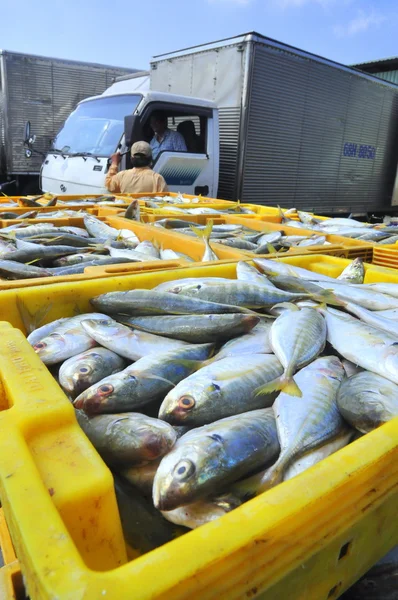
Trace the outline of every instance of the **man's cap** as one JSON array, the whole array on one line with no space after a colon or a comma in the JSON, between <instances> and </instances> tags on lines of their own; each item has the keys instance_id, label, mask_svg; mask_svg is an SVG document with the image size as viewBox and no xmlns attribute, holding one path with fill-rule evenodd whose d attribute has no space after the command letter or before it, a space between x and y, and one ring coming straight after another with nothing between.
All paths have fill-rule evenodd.
<instances>
[{"instance_id":1,"label":"man's cap","mask_svg":"<svg viewBox=\"0 0 398 600\"><path fill-rule=\"evenodd\" d=\"M137 154L141 154L149 158L152 158L152 151L151 147L147 142L143 141L139 141L139 142L134 143L131 148L131 156L133 156Z\"/></svg>"}]
</instances>

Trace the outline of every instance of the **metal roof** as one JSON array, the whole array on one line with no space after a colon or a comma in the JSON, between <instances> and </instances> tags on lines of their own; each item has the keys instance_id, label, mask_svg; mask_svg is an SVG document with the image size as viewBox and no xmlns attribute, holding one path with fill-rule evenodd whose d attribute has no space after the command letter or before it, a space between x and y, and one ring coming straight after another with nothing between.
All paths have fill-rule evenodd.
<instances>
[{"instance_id":1,"label":"metal roof","mask_svg":"<svg viewBox=\"0 0 398 600\"><path fill-rule=\"evenodd\" d=\"M398 70L398 57L389 57L391 58L382 59L355 64L351 65L353 67L358 69L363 70L369 73L379 73L385 71L389 71Z\"/></svg>"}]
</instances>

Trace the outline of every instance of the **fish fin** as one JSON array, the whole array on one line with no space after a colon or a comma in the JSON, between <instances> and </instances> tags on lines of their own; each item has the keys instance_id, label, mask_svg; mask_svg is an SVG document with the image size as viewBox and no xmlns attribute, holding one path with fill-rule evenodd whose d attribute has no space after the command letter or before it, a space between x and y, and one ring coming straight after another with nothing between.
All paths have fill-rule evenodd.
<instances>
[{"instance_id":1,"label":"fish fin","mask_svg":"<svg viewBox=\"0 0 398 600\"><path fill-rule=\"evenodd\" d=\"M36 258L31 261L24 263L27 265L31 265L41 260L41 258Z\"/></svg>"},{"instance_id":2,"label":"fish fin","mask_svg":"<svg viewBox=\"0 0 398 600\"><path fill-rule=\"evenodd\" d=\"M213 219L209 219L206 224L206 226L204 229L200 229L191 225L190 224L190 228L199 238L203 238L205 240L209 241L211 234L213 226Z\"/></svg>"},{"instance_id":3,"label":"fish fin","mask_svg":"<svg viewBox=\"0 0 398 600\"><path fill-rule=\"evenodd\" d=\"M284 222L286 221L286 218L280 206L278 204L277 206L279 215L281 218L283 223Z\"/></svg>"},{"instance_id":4,"label":"fish fin","mask_svg":"<svg viewBox=\"0 0 398 600\"><path fill-rule=\"evenodd\" d=\"M17 294L16 301L17 307L23 323L26 330L28 334L33 332L36 329L41 326L44 319L52 307L52 304L46 305L43 306L34 313L30 312L28 308L22 299Z\"/></svg>"},{"instance_id":5,"label":"fish fin","mask_svg":"<svg viewBox=\"0 0 398 600\"><path fill-rule=\"evenodd\" d=\"M339 306L337 307L345 306L345 303L337 298L333 290L329 289L324 289L323 291L316 294L310 294L311 298L321 304L329 304L333 306Z\"/></svg>"},{"instance_id":6,"label":"fish fin","mask_svg":"<svg viewBox=\"0 0 398 600\"><path fill-rule=\"evenodd\" d=\"M298 397L302 397L302 393L300 389L292 377L287 377L284 375L267 383L261 386L255 390L255 396L265 395L275 391L282 391L289 395Z\"/></svg>"},{"instance_id":7,"label":"fish fin","mask_svg":"<svg viewBox=\"0 0 398 600\"><path fill-rule=\"evenodd\" d=\"M270 254L277 253L277 250L276 249L271 243L267 242L267 247L268 251Z\"/></svg>"}]
</instances>

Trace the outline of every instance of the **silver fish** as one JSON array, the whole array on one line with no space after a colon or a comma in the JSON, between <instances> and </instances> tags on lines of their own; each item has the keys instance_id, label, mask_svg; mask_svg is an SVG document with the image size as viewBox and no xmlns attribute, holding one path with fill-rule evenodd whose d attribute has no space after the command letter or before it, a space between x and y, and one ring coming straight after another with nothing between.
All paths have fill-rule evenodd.
<instances>
[{"instance_id":1,"label":"silver fish","mask_svg":"<svg viewBox=\"0 0 398 600\"><path fill-rule=\"evenodd\" d=\"M234 417L230 417L190 431L177 441L174 448L162 460L155 476L153 487L153 499L155 507L161 510L171 510L220 491L227 485L252 471L260 468L277 457L279 450L274 416L271 409L260 409Z\"/></svg>"},{"instance_id":2,"label":"silver fish","mask_svg":"<svg viewBox=\"0 0 398 600\"><path fill-rule=\"evenodd\" d=\"M258 354L246 356L244 361L241 356L231 356L215 361L199 370L182 381L169 392L160 406L159 418L167 421L172 424L197 426L210 423L215 420L271 405L277 393L272 392L265 396L256 394L259 387L281 375L283 369L278 359L274 355Z\"/></svg>"},{"instance_id":3,"label":"silver fish","mask_svg":"<svg viewBox=\"0 0 398 600\"><path fill-rule=\"evenodd\" d=\"M348 423L363 433L369 432L398 415L398 386L390 381L376 374L365 371L355 375L342 383L337 396L337 403L341 413Z\"/></svg>"},{"instance_id":4,"label":"silver fish","mask_svg":"<svg viewBox=\"0 0 398 600\"><path fill-rule=\"evenodd\" d=\"M58 376L61 387L69 394L74 397L105 377L121 371L126 365L125 360L115 353L105 348L98 347L86 351L68 359L61 365Z\"/></svg>"}]
</instances>

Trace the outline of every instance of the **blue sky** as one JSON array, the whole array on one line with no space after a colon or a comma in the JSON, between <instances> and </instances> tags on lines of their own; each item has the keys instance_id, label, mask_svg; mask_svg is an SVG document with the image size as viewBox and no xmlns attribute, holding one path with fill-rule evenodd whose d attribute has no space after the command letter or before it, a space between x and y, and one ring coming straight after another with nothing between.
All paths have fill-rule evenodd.
<instances>
[{"instance_id":1,"label":"blue sky","mask_svg":"<svg viewBox=\"0 0 398 600\"><path fill-rule=\"evenodd\" d=\"M2 23L0 38L0 48L30 53L130 67L147 68L151 56L227 37L254 30L262 34L340 62L349 64L398 55L398 0L163 0L119 2L92 0L0 0Z\"/></svg>"}]
</instances>

